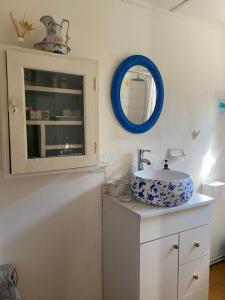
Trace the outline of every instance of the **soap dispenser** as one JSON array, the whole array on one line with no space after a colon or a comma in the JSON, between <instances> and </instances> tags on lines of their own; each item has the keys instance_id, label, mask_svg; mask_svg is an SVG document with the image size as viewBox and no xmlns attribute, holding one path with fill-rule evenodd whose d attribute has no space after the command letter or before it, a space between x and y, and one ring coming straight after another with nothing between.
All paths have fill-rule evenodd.
<instances>
[{"instance_id":1,"label":"soap dispenser","mask_svg":"<svg viewBox=\"0 0 225 300\"><path fill-rule=\"evenodd\" d=\"M164 165L163 170L170 170L168 164L168 160L164 160Z\"/></svg>"}]
</instances>

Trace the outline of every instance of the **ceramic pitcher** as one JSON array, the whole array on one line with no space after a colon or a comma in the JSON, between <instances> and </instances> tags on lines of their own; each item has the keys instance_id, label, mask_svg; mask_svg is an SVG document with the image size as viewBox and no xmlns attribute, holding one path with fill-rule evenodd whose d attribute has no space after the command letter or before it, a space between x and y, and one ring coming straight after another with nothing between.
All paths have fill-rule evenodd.
<instances>
[{"instance_id":1,"label":"ceramic pitcher","mask_svg":"<svg viewBox=\"0 0 225 300\"><path fill-rule=\"evenodd\" d=\"M56 23L53 18L53 17L46 15L47 16L43 16L40 20L44 25L46 29L46 36L43 40L43 42L56 43L67 45L69 38L69 37L68 33L70 24L69 20L63 18L61 24ZM67 27L65 39L62 37L62 31L64 23L68 24L67 25Z\"/></svg>"}]
</instances>

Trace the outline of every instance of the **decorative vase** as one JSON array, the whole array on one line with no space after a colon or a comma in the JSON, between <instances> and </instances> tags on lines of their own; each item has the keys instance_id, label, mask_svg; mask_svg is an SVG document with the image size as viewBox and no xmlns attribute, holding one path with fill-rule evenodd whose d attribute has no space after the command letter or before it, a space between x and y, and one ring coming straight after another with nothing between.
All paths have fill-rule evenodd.
<instances>
[{"instance_id":1,"label":"decorative vase","mask_svg":"<svg viewBox=\"0 0 225 300\"><path fill-rule=\"evenodd\" d=\"M19 47L23 47L24 39L25 38L19 37L17 39L17 46Z\"/></svg>"},{"instance_id":2,"label":"decorative vase","mask_svg":"<svg viewBox=\"0 0 225 300\"><path fill-rule=\"evenodd\" d=\"M68 54L71 50L68 44L69 37L68 33L70 25L70 24L69 20L63 18L61 24L56 23L52 17L50 16L43 16L40 20L44 25L46 29L46 36L41 42L34 44L34 48L38 50L46 51L55 53L64 54ZM66 35L65 40L62 36L62 32L63 26L66 22L67 26Z\"/></svg>"}]
</instances>

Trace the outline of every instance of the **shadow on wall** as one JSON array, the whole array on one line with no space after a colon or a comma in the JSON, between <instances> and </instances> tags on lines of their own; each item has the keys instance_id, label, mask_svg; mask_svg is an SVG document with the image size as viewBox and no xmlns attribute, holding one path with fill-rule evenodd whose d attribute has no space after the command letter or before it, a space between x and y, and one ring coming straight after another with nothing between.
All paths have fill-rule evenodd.
<instances>
[{"instance_id":1,"label":"shadow on wall","mask_svg":"<svg viewBox=\"0 0 225 300\"><path fill-rule=\"evenodd\" d=\"M133 161L134 153L122 153L122 154L118 152L119 153L112 153L101 155L101 161L103 164L107 164L106 170L106 174L107 180L114 178L118 179L119 178L126 177L130 177L132 173L134 164Z\"/></svg>"},{"instance_id":2,"label":"shadow on wall","mask_svg":"<svg viewBox=\"0 0 225 300\"><path fill-rule=\"evenodd\" d=\"M38 198L34 199L34 195L30 195L30 199L20 197L15 200L15 203L9 203L7 218L1 219L1 232L4 236L0 238L1 244L1 263L9 263L14 265L17 269L20 277L19 282L19 290L23 300L38 300L42 299L55 300L67 300L78 299L89 300L91 295L97 300L101 299L101 216L101 186L104 177L102 173L98 175L98 179L92 174L85 174L79 175L71 174L58 180L58 187L57 191L60 195L56 197L55 192L51 193L51 185L53 183L48 182L47 186L40 188L38 192ZM46 191L48 185L49 194L43 195L43 190ZM20 211L26 209L27 215ZM83 183L86 179L89 185ZM70 187L70 194L66 189ZM93 182L90 184L90 175ZM59 193L62 184L63 190ZM31 200L32 206L29 205L29 200ZM9 230L6 229L8 224Z\"/></svg>"}]
</instances>

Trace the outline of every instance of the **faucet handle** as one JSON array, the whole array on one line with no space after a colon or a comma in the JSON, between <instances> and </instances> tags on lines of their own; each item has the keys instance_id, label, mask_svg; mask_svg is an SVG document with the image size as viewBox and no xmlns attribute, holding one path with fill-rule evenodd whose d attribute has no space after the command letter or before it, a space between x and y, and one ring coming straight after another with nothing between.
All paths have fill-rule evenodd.
<instances>
[{"instance_id":1,"label":"faucet handle","mask_svg":"<svg viewBox=\"0 0 225 300\"><path fill-rule=\"evenodd\" d=\"M141 154L142 152L142 154L146 152L151 152L151 150L147 149L140 149L141 150L139 150Z\"/></svg>"}]
</instances>

